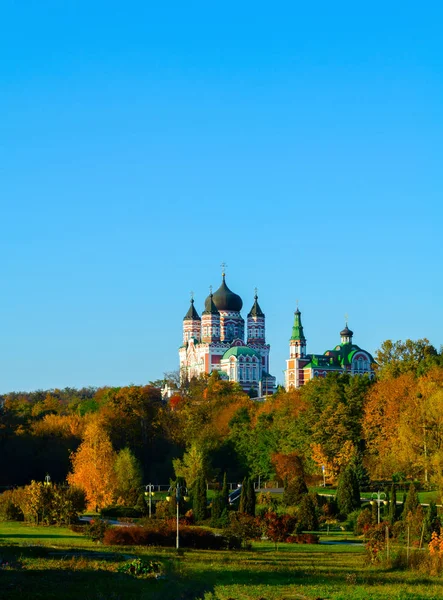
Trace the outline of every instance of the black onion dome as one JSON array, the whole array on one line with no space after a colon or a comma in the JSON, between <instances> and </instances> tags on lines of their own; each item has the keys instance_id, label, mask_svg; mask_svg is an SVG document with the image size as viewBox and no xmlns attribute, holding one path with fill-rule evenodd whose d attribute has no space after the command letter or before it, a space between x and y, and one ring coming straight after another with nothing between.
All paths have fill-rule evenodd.
<instances>
[{"instance_id":1,"label":"black onion dome","mask_svg":"<svg viewBox=\"0 0 443 600\"><path fill-rule=\"evenodd\" d=\"M213 301L213 294L211 293L207 298L205 302L205 309L202 314L212 314L217 315L220 313L219 312Z\"/></svg>"},{"instance_id":2,"label":"black onion dome","mask_svg":"<svg viewBox=\"0 0 443 600\"><path fill-rule=\"evenodd\" d=\"M190 306L183 320L201 320L194 306L194 301L192 298L191 301Z\"/></svg>"},{"instance_id":3,"label":"black onion dome","mask_svg":"<svg viewBox=\"0 0 443 600\"><path fill-rule=\"evenodd\" d=\"M222 283L218 290L214 293L212 299L215 305L218 310L231 311L235 311L239 312L242 308L243 304L241 297L233 292L229 289L225 282L225 276L223 275ZM205 303L205 308L207 303L210 298L208 297Z\"/></svg>"},{"instance_id":4,"label":"black onion dome","mask_svg":"<svg viewBox=\"0 0 443 600\"><path fill-rule=\"evenodd\" d=\"M344 336L351 337L353 336L353 331L352 331L348 328L347 323L345 327L340 333L340 336Z\"/></svg>"}]
</instances>

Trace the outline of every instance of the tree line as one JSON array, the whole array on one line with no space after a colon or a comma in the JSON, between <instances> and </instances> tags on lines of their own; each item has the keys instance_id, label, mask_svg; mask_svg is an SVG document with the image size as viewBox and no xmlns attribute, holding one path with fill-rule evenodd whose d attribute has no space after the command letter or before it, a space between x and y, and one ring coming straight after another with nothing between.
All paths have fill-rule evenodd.
<instances>
[{"instance_id":1,"label":"tree line","mask_svg":"<svg viewBox=\"0 0 443 600\"><path fill-rule=\"evenodd\" d=\"M220 481L226 472L228 481L241 481L247 478L285 482L301 476L310 484L325 482L335 483L350 464L358 475L360 485L371 480L418 480L425 486L443 487L443 355L425 339L405 342L385 341L376 354L376 378L334 374L314 380L297 390L279 390L264 402L253 401L237 384L221 380L216 372L192 381L166 402L162 399L158 385L72 389L40 391L29 393L14 392L0 397L0 450L2 454L1 487L16 486L43 480L48 472L55 483L69 482L85 490L90 505L102 506L117 501L131 502L143 484L150 482L165 484L172 478L183 478L191 488L200 476L207 482ZM102 490L93 489L97 480L102 482Z\"/></svg>"}]
</instances>

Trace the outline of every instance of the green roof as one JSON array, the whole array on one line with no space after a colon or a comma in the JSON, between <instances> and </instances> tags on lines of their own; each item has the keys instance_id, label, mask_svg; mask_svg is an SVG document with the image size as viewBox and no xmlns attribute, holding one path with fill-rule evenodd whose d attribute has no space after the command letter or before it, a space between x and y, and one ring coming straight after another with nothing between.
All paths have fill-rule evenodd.
<instances>
[{"instance_id":1,"label":"green roof","mask_svg":"<svg viewBox=\"0 0 443 600\"><path fill-rule=\"evenodd\" d=\"M238 357L239 356L255 356L259 358L259 354L251 348L244 346L236 346L227 350L224 354L222 360L226 359L232 356Z\"/></svg>"},{"instance_id":2,"label":"green roof","mask_svg":"<svg viewBox=\"0 0 443 600\"><path fill-rule=\"evenodd\" d=\"M299 340L305 342L306 340L304 335L303 328L301 321L301 313L298 308L297 309L294 314L294 324L292 330L291 340Z\"/></svg>"}]
</instances>

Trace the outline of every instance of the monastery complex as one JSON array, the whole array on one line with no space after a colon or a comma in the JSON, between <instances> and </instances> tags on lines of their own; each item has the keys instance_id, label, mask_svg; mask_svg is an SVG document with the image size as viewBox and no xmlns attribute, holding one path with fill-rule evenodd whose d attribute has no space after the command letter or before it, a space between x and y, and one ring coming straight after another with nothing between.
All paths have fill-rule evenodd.
<instances>
[{"instance_id":1,"label":"monastery complex","mask_svg":"<svg viewBox=\"0 0 443 600\"><path fill-rule=\"evenodd\" d=\"M217 370L222 378L239 383L245 391L254 391L259 397L274 393L276 386L276 379L269 371L270 345L266 343L265 315L258 302L258 297L256 292L250 310L247 315L246 325L241 313L243 302L240 296L230 290L226 283L226 277L223 271L221 284L215 293L210 292L204 303L204 309L200 317L194 305L194 298L191 298L190 306L183 320L183 341L179 350L180 376L182 382L212 371ZM289 356L285 372L285 389L297 388L316 377L324 377L330 372L372 375L372 366L374 360L371 354L353 343L353 332L346 326L340 333L341 343L321 354L307 354L306 349L306 341L301 319L301 313L298 308L294 314L294 321L289 346Z\"/></svg>"}]
</instances>

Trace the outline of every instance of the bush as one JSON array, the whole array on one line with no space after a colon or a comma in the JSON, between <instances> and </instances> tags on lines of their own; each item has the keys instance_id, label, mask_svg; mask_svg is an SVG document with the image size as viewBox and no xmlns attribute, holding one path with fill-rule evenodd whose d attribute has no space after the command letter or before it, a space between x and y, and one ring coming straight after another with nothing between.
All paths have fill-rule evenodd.
<instances>
[{"instance_id":1,"label":"bush","mask_svg":"<svg viewBox=\"0 0 443 600\"><path fill-rule=\"evenodd\" d=\"M113 527L106 530L104 537L104 543L107 545L132 545L149 546L174 547L176 544L176 532L175 527L168 523L164 523L145 527L134 526L128 527ZM216 535L205 529L189 527L180 527L180 546L189 548L211 550L234 549L239 548L241 544L240 540L232 535Z\"/></svg>"},{"instance_id":2,"label":"bush","mask_svg":"<svg viewBox=\"0 0 443 600\"><path fill-rule=\"evenodd\" d=\"M116 519L129 518L139 518L143 516L143 513L135 508L118 505L119 506L112 506L106 507L101 509L100 514L101 518L112 518Z\"/></svg>"},{"instance_id":3,"label":"bush","mask_svg":"<svg viewBox=\"0 0 443 600\"><path fill-rule=\"evenodd\" d=\"M374 524L373 515L371 509L365 508L360 511L356 511L352 513L348 516L348 522L354 521L353 530L355 535L361 535L366 533ZM355 522L355 514L357 518Z\"/></svg>"},{"instance_id":4,"label":"bush","mask_svg":"<svg viewBox=\"0 0 443 600\"><path fill-rule=\"evenodd\" d=\"M229 515L230 524L229 525L228 531L231 535L240 539L244 547L248 547L250 540L262 538L262 529L260 517L254 517L245 513L233 512Z\"/></svg>"},{"instance_id":5,"label":"bush","mask_svg":"<svg viewBox=\"0 0 443 600\"><path fill-rule=\"evenodd\" d=\"M318 535L310 533L299 533L301 534L290 535L286 538L286 542L290 543L303 544L318 544L320 539Z\"/></svg>"},{"instance_id":6,"label":"bush","mask_svg":"<svg viewBox=\"0 0 443 600\"><path fill-rule=\"evenodd\" d=\"M22 510L20 507L20 502L17 490L7 490L0 495L0 521L24 521L24 515Z\"/></svg>"},{"instance_id":7,"label":"bush","mask_svg":"<svg viewBox=\"0 0 443 600\"><path fill-rule=\"evenodd\" d=\"M86 526L84 530L85 536L97 542L102 542L104 538L106 533L109 529L109 524L107 521L100 519L92 519ZM121 530L126 528L120 527Z\"/></svg>"},{"instance_id":8,"label":"bush","mask_svg":"<svg viewBox=\"0 0 443 600\"><path fill-rule=\"evenodd\" d=\"M144 561L139 558L137 558L122 565L117 568L117 571L121 573L126 573L132 575L136 577L144 577L155 576L162 572L162 564L158 562L154 561Z\"/></svg>"}]
</instances>

